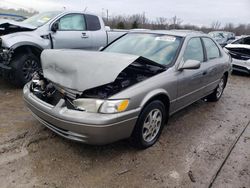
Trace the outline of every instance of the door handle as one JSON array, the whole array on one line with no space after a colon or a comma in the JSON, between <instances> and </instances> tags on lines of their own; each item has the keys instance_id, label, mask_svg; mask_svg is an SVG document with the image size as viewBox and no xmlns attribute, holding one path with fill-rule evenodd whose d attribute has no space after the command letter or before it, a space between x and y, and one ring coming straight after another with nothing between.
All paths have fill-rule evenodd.
<instances>
[{"instance_id":1,"label":"door handle","mask_svg":"<svg viewBox=\"0 0 250 188\"><path fill-rule=\"evenodd\" d=\"M82 33L82 38L88 38L89 37L86 33Z\"/></svg>"}]
</instances>

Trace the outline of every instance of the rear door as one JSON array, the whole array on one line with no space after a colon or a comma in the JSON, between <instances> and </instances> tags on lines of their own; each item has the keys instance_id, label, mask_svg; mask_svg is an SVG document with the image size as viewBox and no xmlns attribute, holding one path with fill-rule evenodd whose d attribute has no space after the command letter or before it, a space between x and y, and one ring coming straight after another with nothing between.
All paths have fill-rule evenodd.
<instances>
[{"instance_id":1,"label":"rear door","mask_svg":"<svg viewBox=\"0 0 250 188\"><path fill-rule=\"evenodd\" d=\"M86 23L85 18L83 14L73 13L75 14L69 14L65 15L58 20L57 21L59 26L57 31L53 33L52 32L52 36L54 47L54 48L59 49L65 48L74 49L92 49L92 40L90 35L90 31L87 31Z\"/></svg>"},{"instance_id":2,"label":"rear door","mask_svg":"<svg viewBox=\"0 0 250 188\"><path fill-rule=\"evenodd\" d=\"M206 60L203 64L203 66L206 70L206 74L204 74L204 84L206 87L204 90L205 94L207 94L214 90L217 87L218 83L224 72L224 64L222 56L218 47L213 40L207 37L202 37L202 39L204 46L205 50Z\"/></svg>"},{"instance_id":3,"label":"rear door","mask_svg":"<svg viewBox=\"0 0 250 188\"><path fill-rule=\"evenodd\" d=\"M206 72L206 68L204 65L205 56L201 39L200 37L194 37L196 38L192 38L188 41L183 57L183 61L185 62L188 60L196 60L201 62L201 66L199 69L189 70L184 70L180 71L178 75L177 108L178 109L182 108L186 106L203 97L204 91L203 92L204 82L204 75Z\"/></svg>"}]
</instances>

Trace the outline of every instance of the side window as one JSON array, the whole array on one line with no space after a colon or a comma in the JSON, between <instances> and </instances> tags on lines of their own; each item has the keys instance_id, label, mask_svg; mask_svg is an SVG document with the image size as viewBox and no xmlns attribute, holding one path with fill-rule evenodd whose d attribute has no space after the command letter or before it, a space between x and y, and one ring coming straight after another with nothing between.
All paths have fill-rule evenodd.
<instances>
[{"instance_id":1,"label":"side window","mask_svg":"<svg viewBox=\"0 0 250 188\"><path fill-rule=\"evenodd\" d=\"M184 61L191 60L196 60L202 62L204 61L204 56L202 44L200 38L192 38L188 43L183 57Z\"/></svg>"},{"instance_id":2,"label":"side window","mask_svg":"<svg viewBox=\"0 0 250 188\"><path fill-rule=\"evenodd\" d=\"M219 58L220 56L220 52L218 48L214 42L209 38L202 38L204 43L207 54L207 58L208 60L211 59Z\"/></svg>"},{"instance_id":3,"label":"side window","mask_svg":"<svg viewBox=\"0 0 250 188\"><path fill-rule=\"evenodd\" d=\"M99 19L97 16L91 15L86 14L85 16L87 28L88 31L96 31L101 29L101 27Z\"/></svg>"},{"instance_id":4,"label":"side window","mask_svg":"<svg viewBox=\"0 0 250 188\"><path fill-rule=\"evenodd\" d=\"M244 44L249 45L250 45L250 37L246 37L248 38L244 38Z\"/></svg>"},{"instance_id":5,"label":"side window","mask_svg":"<svg viewBox=\"0 0 250 188\"><path fill-rule=\"evenodd\" d=\"M70 15L66 15L61 18L60 17L59 24L59 30L62 31L82 31L86 30L86 26L84 16L81 14L68 14Z\"/></svg>"}]
</instances>

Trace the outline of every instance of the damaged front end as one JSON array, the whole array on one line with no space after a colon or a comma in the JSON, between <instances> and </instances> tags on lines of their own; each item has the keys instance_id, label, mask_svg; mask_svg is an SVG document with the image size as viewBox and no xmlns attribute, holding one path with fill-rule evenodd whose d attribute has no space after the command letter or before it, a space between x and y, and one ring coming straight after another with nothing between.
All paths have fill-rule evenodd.
<instances>
[{"instance_id":1,"label":"damaged front end","mask_svg":"<svg viewBox=\"0 0 250 188\"><path fill-rule=\"evenodd\" d=\"M10 76L9 75L10 70L11 72L11 67L9 66L11 59L13 55L13 51L12 49L4 48L1 47L1 37L0 39L0 75L6 77Z\"/></svg>"},{"instance_id":2,"label":"damaged front end","mask_svg":"<svg viewBox=\"0 0 250 188\"><path fill-rule=\"evenodd\" d=\"M226 50L227 49L229 54L230 54L232 58L240 60L249 60L250 58L250 49L244 48L227 48L226 46Z\"/></svg>"},{"instance_id":3,"label":"damaged front end","mask_svg":"<svg viewBox=\"0 0 250 188\"><path fill-rule=\"evenodd\" d=\"M248 45L237 45L231 44L227 46L226 45L225 50L226 52L231 55L233 62L232 60L232 64L233 70L250 74L250 46Z\"/></svg>"},{"instance_id":4,"label":"damaged front end","mask_svg":"<svg viewBox=\"0 0 250 188\"><path fill-rule=\"evenodd\" d=\"M166 70L165 66L160 65L142 57L139 57L138 59L129 65L123 70L120 72L113 82L81 91L79 91L65 87L57 83L51 81L44 77L42 72L38 72L34 74L32 81L30 85L30 91L37 97L43 101L50 104L54 106L61 100L59 99L64 99L66 104L67 108L80 111L95 112L108 113L115 113L123 111L127 108L129 101L125 99L125 100L116 100L109 101L108 98L132 86L141 82L162 72ZM82 75L82 80L84 80L84 75ZM99 79L97 78L91 78L94 79Z\"/></svg>"},{"instance_id":5,"label":"damaged front end","mask_svg":"<svg viewBox=\"0 0 250 188\"><path fill-rule=\"evenodd\" d=\"M125 89L133 85L143 81L162 72L166 69L165 67L156 65L152 63L150 63L150 60L140 57L121 72L115 80L114 82L97 87L86 90L82 93L81 97L88 98L97 98L104 99L108 98Z\"/></svg>"},{"instance_id":6,"label":"damaged front end","mask_svg":"<svg viewBox=\"0 0 250 188\"><path fill-rule=\"evenodd\" d=\"M1 21L0 22L0 36L1 36L13 33L20 32L28 31L32 31L36 29L37 28L23 23L22 22L18 22L10 20L3 20Z\"/></svg>"}]
</instances>

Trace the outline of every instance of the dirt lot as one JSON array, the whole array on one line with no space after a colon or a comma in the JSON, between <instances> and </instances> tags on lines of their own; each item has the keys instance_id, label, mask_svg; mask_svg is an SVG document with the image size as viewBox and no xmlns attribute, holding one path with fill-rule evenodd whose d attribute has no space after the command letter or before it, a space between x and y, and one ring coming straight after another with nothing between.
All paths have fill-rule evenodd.
<instances>
[{"instance_id":1,"label":"dirt lot","mask_svg":"<svg viewBox=\"0 0 250 188\"><path fill-rule=\"evenodd\" d=\"M250 81L250 77L233 75L230 79L222 99L217 103L198 102L171 117L169 124L164 128L163 133L158 143L153 147L143 151L139 151L131 147L124 141L101 147L89 146L65 140L51 132L34 119L24 105L22 98L22 91L11 86L0 79L0 187L128 187L228 187L237 188L250 187Z\"/></svg>"}]
</instances>

